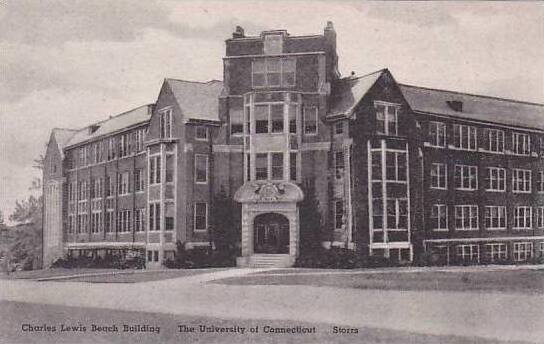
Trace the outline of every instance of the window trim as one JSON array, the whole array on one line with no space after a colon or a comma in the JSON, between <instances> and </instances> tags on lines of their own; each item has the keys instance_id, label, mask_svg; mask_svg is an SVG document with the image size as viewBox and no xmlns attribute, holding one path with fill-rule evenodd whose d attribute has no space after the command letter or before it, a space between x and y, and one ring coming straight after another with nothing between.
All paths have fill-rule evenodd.
<instances>
[{"instance_id":1,"label":"window trim","mask_svg":"<svg viewBox=\"0 0 544 344\"><path fill-rule=\"evenodd\" d=\"M344 221L345 213L344 200L335 200L334 203L334 218L333 216L334 222L334 229L337 230L341 230L343 225L345 225L345 219ZM338 204L341 204L342 208L342 216L340 226L338 226L337 217L341 214L338 214Z\"/></svg>"},{"instance_id":2,"label":"window trim","mask_svg":"<svg viewBox=\"0 0 544 344\"><path fill-rule=\"evenodd\" d=\"M209 129L207 126L201 125L196 125L195 128L194 136L196 141L208 141L209 139ZM205 133L204 137L199 137L198 133L199 131L199 129L204 129L204 133Z\"/></svg>"},{"instance_id":3,"label":"window trim","mask_svg":"<svg viewBox=\"0 0 544 344\"><path fill-rule=\"evenodd\" d=\"M511 168L512 176L512 193L522 193L528 194L532 193L532 170L525 169L513 168L512 170ZM523 186L523 190L519 190L518 188L519 176L520 172L522 176L521 181ZM525 190L526 183L528 180L528 190ZM528 178L526 178L527 176L528 174Z\"/></svg>"},{"instance_id":4,"label":"window trim","mask_svg":"<svg viewBox=\"0 0 544 344\"><path fill-rule=\"evenodd\" d=\"M465 191L474 191L478 190L478 166L476 165L467 165L458 164L454 165L454 177L455 185L454 185L456 190ZM460 167L461 169L460 179L461 181L461 185L459 188L457 185L457 168ZM470 184L473 169L475 172L475 186L471 188L471 182ZM463 186L463 182L465 178L468 178L469 181L469 187L467 188ZM464 172L465 168L468 168L468 177L466 176Z\"/></svg>"},{"instance_id":5,"label":"window trim","mask_svg":"<svg viewBox=\"0 0 544 344\"><path fill-rule=\"evenodd\" d=\"M206 202L195 202L193 208L193 231L196 232L207 232L209 223L208 220L208 215L209 210L208 203ZM205 204L205 228L203 229L198 229L196 228L197 224L197 205L199 204Z\"/></svg>"},{"instance_id":6,"label":"window trim","mask_svg":"<svg viewBox=\"0 0 544 344\"><path fill-rule=\"evenodd\" d=\"M433 204L432 207L431 211L431 215L429 217L433 222L432 226L431 227L432 231L439 232L445 232L449 231L448 205L446 204ZM441 209L445 210L445 228L441 228L440 225L440 219L441 219L440 215L443 214L440 210ZM437 218L433 217L433 210L436 206L437 212Z\"/></svg>"},{"instance_id":7,"label":"window trim","mask_svg":"<svg viewBox=\"0 0 544 344\"><path fill-rule=\"evenodd\" d=\"M530 134L519 132L512 132L512 154L515 155L526 156L530 156L532 151L531 146L531 138ZM528 139L523 141L523 147L527 150L526 154L525 152L521 153L517 152L517 148L520 140L519 141L520 137L524 137Z\"/></svg>"},{"instance_id":8,"label":"window trim","mask_svg":"<svg viewBox=\"0 0 544 344\"><path fill-rule=\"evenodd\" d=\"M478 205L468 204L464 204L466 205L456 205L455 204L454 209L455 229L458 231L478 231L479 229L479 209ZM472 212L472 209L476 209L475 213L476 215L476 227L458 227L457 224L457 209L461 209L461 222L463 223L466 218L465 216L465 212L462 210L466 208L470 209L469 210L468 213L468 217L470 225L471 225L470 221Z\"/></svg>"},{"instance_id":9,"label":"window trim","mask_svg":"<svg viewBox=\"0 0 544 344\"><path fill-rule=\"evenodd\" d=\"M500 230L506 230L506 229L508 225L508 214L506 206L500 205L486 205L484 208L484 224L486 229L489 230L495 231ZM500 225L501 220L502 218L504 222L504 226L500 227L495 227L487 226L487 219L489 218L490 219L490 223L492 223L494 218L491 215L493 215L491 210L496 208L497 210L497 220ZM504 210L504 217L501 217L501 209ZM490 217L487 216L488 214L488 210L489 210Z\"/></svg>"},{"instance_id":10,"label":"window trim","mask_svg":"<svg viewBox=\"0 0 544 344\"><path fill-rule=\"evenodd\" d=\"M207 154L198 154L198 153L194 155L194 183L197 184L208 184L209 180L209 155ZM203 181L198 181L197 178L198 174L197 173L197 161L200 156L200 158L204 157L205 159L205 180Z\"/></svg>"},{"instance_id":11,"label":"window trim","mask_svg":"<svg viewBox=\"0 0 544 344\"><path fill-rule=\"evenodd\" d=\"M443 148L447 147L447 125L445 122L435 121L429 121L428 126L429 147L434 147ZM443 145L438 145L433 144L431 137L434 137L435 142L439 142L439 137L442 136L443 141ZM431 125L435 125L436 131L433 136L432 134L431 136ZM439 131L440 126L443 130L443 135L440 135L440 129Z\"/></svg>"},{"instance_id":12,"label":"window trim","mask_svg":"<svg viewBox=\"0 0 544 344\"><path fill-rule=\"evenodd\" d=\"M384 132L378 131L377 124L375 130L378 135L394 136L398 136L399 128L399 122L398 124L399 116L399 112L401 108L401 104L393 103L379 100L375 100L374 103L375 116L376 124L378 121L378 113L376 108L378 104L379 105L384 106L385 111L384 116L383 122L384 120ZM388 118L389 107L395 108L394 118L395 126L395 134L391 133L389 127L389 116Z\"/></svg>"},{"instance_id":13,"label":"window trim","mask_svg":"<svg viewBox=\"0 0 544 344\"><path fill-rule=\"evenodd\" d=\"M303 130L303 134L306 136L314 136L318 135L319 131L319 110L318 106L312 105L304 105L302 111L303 109L302 122ZM310 110L310 109L314 110L315 108L315 115L314 113L315 119L315 132L308 132L306 127L307 117L306 115L308 110Z\"/></svg>"},{"instance_id":14,"label":"window trim","mask_svg":"<svg viewBox=\"0 0 544 344\"><path fill-rule=\"evenodd\" d=\"M486 182L486 186L485 191L488 192L506 192L506 179L507 181L506 174L506 169L502 167L498 167L490 166L486 168L487 173ZM491 188L492 184L492 180L496 180L492 178L492 171L497 171L497 175L496 182L499 187L499 188L495 189ZM500 175L502 171L503 177L502 179ZM501 189L500 186L502 186L503 187ZM502 185L501 184L501 180L502 181Z\"/></svg>"},{"instance_id":15,"label":"window trim","mask_svg":"<svg viewBox=\"0 0 544 344\"><path fill-rule=\"evenodd\" d=\"M519 205L514 207L514 225L512 229L515 230L529 230L533 228L533 211L532 206ZM524 209L524 215L523 217L519 216L518 212L520 209ZM519 226L518 219L523 219L523 223L525 226L523 227ZM529 216L526 215L527 208L529 211ZM529 219L529 223L527 227L527 224L527 218Z\"/></svg>"},{"instance_id":16,"label":"window trim","mask_svg":"<svg viewBox=\"0 0 544 344\"><path fill-rule=\"evenodd\" d=\"M445 163L433 163L435 162L431 163L430 176L430 188L432 189L447 190L448 188L448 171L447 166L449 166ZM433 186L433 167L436 167L434 166L438 166L438 174L435 176L438 182L438 186ZM444 187L440 187L440 182L442 179L444 183ZM442 168L444 170L444 174L440 176L440 172Z\"/></svg>"},{"instance_id":17,"label":"window trim","mask_svg":"<svg viewBox=\"0 0 544 344\"><path fill-rule=\"evenodd\" d=\"M159 118L159 138L162 139L167 139L172 138L172 115L173 111L171 106L160 109L158 112ZM168 115L168 123L166 123L168 126L168 136L164 130L166 129L165 124L164 118L167 113Z\"/></svg>"},{"instance_id":18,"label":"window trim","mask_svg":"<svg viewBox=\"0 0 544 344\"><path fill-rule=\"evenodd\" d=\"M478 133L477 127L475 126L464 124L455 123L453 126L453 143L451 148L458 150L473 151L478 151L478 136L477 131ZM463 128L466 128L468 136L467 139L468 146L466 147L463 146ZM459 146L457 146L456 138L459 137ZM475 144L473 149L471 143Z\"/></svg>"}]
</instances>

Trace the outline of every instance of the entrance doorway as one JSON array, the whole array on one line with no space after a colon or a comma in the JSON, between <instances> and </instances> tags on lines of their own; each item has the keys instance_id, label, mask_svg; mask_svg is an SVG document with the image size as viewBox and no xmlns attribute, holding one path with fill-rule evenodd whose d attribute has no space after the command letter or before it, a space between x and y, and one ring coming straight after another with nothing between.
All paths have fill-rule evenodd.
<instances>
[{"instance_id":1,"label":"entrance doorway","mask_svg":"<svg viewBox=\"0 0 544 344\"><path fill-rule=\"evenodd\" d=\"M254 222L254 253L277 254L289 254L289 221L285 216L277 213L267 213L256 216Z\"/></svg>"}]
</instances>

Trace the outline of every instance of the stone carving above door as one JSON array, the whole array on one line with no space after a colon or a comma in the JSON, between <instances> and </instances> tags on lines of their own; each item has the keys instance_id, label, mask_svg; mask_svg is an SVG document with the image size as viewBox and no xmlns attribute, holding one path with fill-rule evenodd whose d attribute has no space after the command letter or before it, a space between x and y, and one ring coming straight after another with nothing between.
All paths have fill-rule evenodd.
<instances>
[{"instance_id":1,"label":"stone carving above door","mask_svg":"<svg viewBox=\"0 0 544 344\"><path fill-rule=\"evenodd\" d=\"M234 198L237 202L244 203L262 203L285 202L300 202L303 198L303 192L296 184L288 182L253 181L251 182L247 182L236 191Z\"/></svg>"}]
</instances>

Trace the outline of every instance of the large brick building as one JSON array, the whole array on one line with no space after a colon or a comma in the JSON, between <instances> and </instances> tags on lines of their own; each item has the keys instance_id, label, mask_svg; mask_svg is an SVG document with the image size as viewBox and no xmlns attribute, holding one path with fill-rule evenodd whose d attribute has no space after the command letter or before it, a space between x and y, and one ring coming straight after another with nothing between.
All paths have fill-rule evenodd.
<instances>
[{"instance_id":1,"label":"large brick building","mask_svg":"<svg viewBox=\"0 0 544 344\"><path fill-rule=\"evenodd\" d=\"M387 69L362 76L340 77L337 67L336 34L330 21L321 35L293 36L282 30L262 32L259 36L246 36L240 27L226 41L223 81L193 82L166 78L156 101L78 130L53 129L47 150L44 174L44 261L46 266L65 253L98 254L113 250L140 249L151 268L174 256L178 240L189 248L208 244L212 199L221 189L241 204L241 265L258 264L260 259L272 260L278 265L291 265L300 250L299 204L305 195L300 185L313 185L323 220L323 246L346 246L364 256L379 256L398 261L410 261L424 255L433 263L527 261L544 254L544 105L399 84Z\"/></svg>"}]
</instances>

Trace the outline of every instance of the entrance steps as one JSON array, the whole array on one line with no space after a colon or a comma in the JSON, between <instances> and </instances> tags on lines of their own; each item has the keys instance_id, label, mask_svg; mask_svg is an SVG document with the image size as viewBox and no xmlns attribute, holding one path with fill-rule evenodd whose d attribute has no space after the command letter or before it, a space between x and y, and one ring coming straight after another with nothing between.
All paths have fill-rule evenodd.
<instances>
[{"instance_id":1,"label":"entrance steps","mask_svg":"<svg viewBox=\"0 0 544 344\"><path fill-rule=\"evenodd\" d=\"M294 263L294 257L287 254L254 254L248 257L239 257L236 264L240 267L263 268L291 267Z\"/></svg>"}]
</instances>

